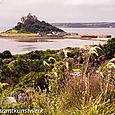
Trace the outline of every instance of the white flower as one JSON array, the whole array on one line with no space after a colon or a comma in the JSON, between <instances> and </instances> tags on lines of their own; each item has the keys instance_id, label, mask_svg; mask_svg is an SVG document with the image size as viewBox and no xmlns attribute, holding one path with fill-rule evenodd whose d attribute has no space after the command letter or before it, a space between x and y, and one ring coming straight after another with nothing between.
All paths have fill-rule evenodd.
<instances>
[{"instance_id":1,"label":"white flower","mask_svg":"<svg viewBox=\"0 0 115 115\"><path fill-rule=\"evenodd\" d=\"M12 103L16 103L16 99L13 97L7 97L7 103L12 104Z\"/></svg>"}]
</instances>

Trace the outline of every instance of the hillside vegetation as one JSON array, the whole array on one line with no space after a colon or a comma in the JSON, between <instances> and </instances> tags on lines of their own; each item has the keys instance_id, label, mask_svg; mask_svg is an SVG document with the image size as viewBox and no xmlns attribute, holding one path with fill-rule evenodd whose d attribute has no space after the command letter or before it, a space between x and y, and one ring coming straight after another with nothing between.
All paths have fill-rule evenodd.
<instances>
[{"instance_id":1,"label":"hillside vegetation","mask_svg":"<svg viewBox=\"0 0 115 115\"><path fill-rule=\"evenodd\" d=\"M83 49L75 48L66 48L62 50L48 50L44 51L40 50L33 51L29 53L21 55L12 55L9 51L5 51L0 54L0 108L2 109L6 108L25 109L37 109L42 110L35 114L36 115L94 115L114 115L115 111L114 106L115 108L115 39L113 38L108 40L107 44L92 47L89 51ZM8 97L12 97L15 101L14 103L10 102L6 102Z\"/></svg>"}]
</instances>

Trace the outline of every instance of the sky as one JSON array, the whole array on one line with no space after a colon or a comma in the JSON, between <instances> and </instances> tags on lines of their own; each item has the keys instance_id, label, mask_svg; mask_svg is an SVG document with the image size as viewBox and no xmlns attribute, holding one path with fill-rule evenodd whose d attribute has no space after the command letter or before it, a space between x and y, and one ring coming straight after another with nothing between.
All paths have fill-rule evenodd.
<instances>
[{"instance_id":1,"label":"sky","mask_svg":"<svg viewBox=\"0 0 115 115\"><path fill-rule=\"evenodd\" d=\"M37 16L39 20L45 20L45 21L50 23L57 22L102 22L100 21L107 22L115 22L115 0L0 0L0 27L9 26L14 26L18 22L21 17L26 15L29 13L30 13Z\"/></svg>"}]
</instances>

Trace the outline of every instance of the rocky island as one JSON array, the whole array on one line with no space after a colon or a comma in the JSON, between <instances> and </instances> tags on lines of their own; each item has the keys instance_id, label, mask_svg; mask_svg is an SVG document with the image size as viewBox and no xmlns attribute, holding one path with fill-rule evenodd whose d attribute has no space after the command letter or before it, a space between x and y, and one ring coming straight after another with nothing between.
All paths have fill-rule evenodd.
<instances>
[{"instance_id":1,"label":"rocky island","mask_svg":"<svg viewBox=\"0 0 115 115\"><path fill-rule=\"evenodd\" d=\"M65 32L63 30L51 25L52 24L46 23L48 22L38 20L36 16L35 15L31 15L31 14L30 12L27 16L23 16L17 24L16 26L6 31L1 33L1 35L9 37L10 36L17 37L21 36L22 38L22 36L26 37L24 36L29 37L27 36L34 37L38 37L36 36L40 37L44 37L53 35L54 36L63 35Z\"/></svg>"},{"instance_id":2,"label":"rocky island","mask_svg":"<svg viewBox=\"0 0 115 115\"><path fill-rule=\"evenodd\" d=\"M37 17L33 15L33 17L30 13L26 16L21 18L21 22L17 22L19 23L12 29L19 31L17 32L21 33L19 32L24 33L35 33L42 32L46 33L57 32L62 32L64 31L60 29L51 25L50 24L45 22L46 21L41 21L37 19Z\"/></svg>"}]
</instances>

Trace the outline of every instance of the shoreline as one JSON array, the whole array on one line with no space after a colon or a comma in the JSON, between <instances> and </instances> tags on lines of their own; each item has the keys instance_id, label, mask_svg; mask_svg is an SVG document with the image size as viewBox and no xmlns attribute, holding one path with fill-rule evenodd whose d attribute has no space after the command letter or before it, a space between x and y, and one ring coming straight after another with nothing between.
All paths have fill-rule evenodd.
<instances>
[{"instance_id":1,"label":"shoreline","mask_svg":"<svg viewBox=\"0 0 115 115\"><path fill-rule=\"evenodd\" d=\"M11 39L20 40L24 41L22 40L27 41L25 40L29 41L33 40L31 41L38 40L43 40L48 39L46 40L51 39L58 39L56 40L61 39L73 39L76 40L74 39L78 40L76 39L81 40L89 40L100 41L106 41L111 38L104 38L104 40L103 40L100 38L95 38L87 37L73 36L42 36L44 37L36 36L6 36L0 35L0 38ZM106 39L107 40L105 40L105 39Z\"/></svg>"},{"instance_id":2,"label":"shoreline","mask_svg":"<svg viewBox=\"0 0 115 115\"><path fill-rule=\"evenodd\" d=\"M88 38L88 39L66 39L68 38L64 39L65 38L57 39L51 39L51 36L50 39L33 39L33 37L31 38L32 37L25 37L27 38L23 37L24 38L20 37L14 37L18 39L15 39L11 37L3 37L1 38L0 36L1 41L2 39L6 40L5 39L9 41L10 40L15 41L13 42L17 42L16 44L19 42L22 42L22 46L19 45L18 47L16 46L16 48L20 47L18 50L12 49L13 48L9 49L12 53L13 55L18 54L23 54L28 53L35 50L39 49L40 50L46 50L51 48L51 50L59 50L63 48L71 47L72 49L72 47L77 47L81 49L85 49L89 50L93 45L98 44L105 44L106 42L107 41L102 41L91 39ZM32 44L35 43L39 44L39 43L41 44L40 42L50 42L50 43L46 43L50 45L52 46L54 44L54 47L49 47L49 45L47 49L47 46L44 46L45 43L43 43L43 45L43 46L38 47L39 45L38 46L35 44L36 45ZM67 46L62 44L62 42L67 44L68 42L68 45L71 41L75 43L76 41L76 46L75 45L75 44ZM89 44L89 43L86 45L87 44L82 44L82 42L81 43L80 45L79 42L80 40L83 41L84 42L88 42L88 41L92 43ZM28 44L32 46L27 46ZM55 46L56 44L57 46L56 48ZM55 43L51 43L52 41L53 42ZM15 46L15 45L13 46L14 48ZM28 38L28 40L26 39ZM77 43L78 41L78 45ZM1 51L3 51L2 49ZM64 41L66 42L63 42ZM26 43L27 42L29 43ZM25 44L27 45L24 45Z\"/></svg>"}]
</instances>

